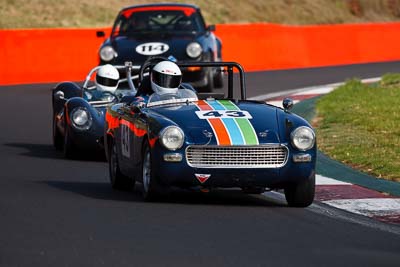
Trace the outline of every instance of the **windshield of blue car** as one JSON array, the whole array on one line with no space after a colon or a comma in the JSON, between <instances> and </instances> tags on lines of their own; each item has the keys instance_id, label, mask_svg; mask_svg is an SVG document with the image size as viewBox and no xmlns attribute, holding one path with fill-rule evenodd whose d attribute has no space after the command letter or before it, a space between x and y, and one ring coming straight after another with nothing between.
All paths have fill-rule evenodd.
<instances>
[{"instance_id":1,"label":"windshield of blue car","mask_svg":"<svg viewBox=\"0 0 400 267\"><path fill-rule=\"evenodd\" d=\"M130 12L121 13L117 19L113 29L112 36L130 36L139 34L154 33L195 33L204 31L205 26L201 16L196 12L189 14L181 10L148 10L150 11Z\"/></svg>"},{"instance_id":2,"label":"windshield of blue car","mask_svg":"<svg viewBox=\"0 0 400 267\"><path fill-rule=\"evenodd\" d=\"M195 92L191 90L187 89L179 89L176 93L170 94L161 94L153 93L149 98L147 105L147 107L161 106L168 105L174 105L193 102L198 101L198 98Z\"/></svg>"}]
</instances>

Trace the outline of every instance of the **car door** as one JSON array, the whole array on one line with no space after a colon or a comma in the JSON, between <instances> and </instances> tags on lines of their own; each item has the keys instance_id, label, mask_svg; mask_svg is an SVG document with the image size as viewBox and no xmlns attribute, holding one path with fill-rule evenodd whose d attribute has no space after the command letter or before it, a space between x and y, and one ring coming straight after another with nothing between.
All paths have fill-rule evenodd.
<instances>
[{"instance_id":1,"label":"car door","mask_svg":"<svg viewBox=\"0 0 400 267\"><path fill-rule=\"evenodd\" d=\"M109 107L105 116L106 122L106 128L107 134L110 134L113 138L113 144L115 145L117 154L118 164L121 171L124 175L128 175L128 171L125 166L126 166L124 158L127 149L130 149L126 145L126 141L130 137L126 137L127 131L126 123L123 123L124 114L125 110L124 103L119 103ZM108 142L106 146L111 146Z\"/></svg>"},{"instance_id":2,"label":"car door","mask_svg":"<svg viewBox=\"0 0 400 267\"><path fill-rule=\"evenodd\" d=\"M120 108L119 112L121 116L120 115L119 131L118 135L120 141L119 144L119 155L120 165L123 173L128 174L132 173L134 168L133 160L134 156L133 149L135 141L134 127L135 115L131 112L131 108L128 104L123 104Z\"/></svg>"}]
</instances>

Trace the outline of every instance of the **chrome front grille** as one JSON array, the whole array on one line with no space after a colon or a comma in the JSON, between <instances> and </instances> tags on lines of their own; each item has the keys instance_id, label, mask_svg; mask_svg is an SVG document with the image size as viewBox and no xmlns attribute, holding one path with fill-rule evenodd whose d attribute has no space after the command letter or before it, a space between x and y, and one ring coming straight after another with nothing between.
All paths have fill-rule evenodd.
<instances>
[{"instance_id":1,"label":"chrome front grille","mask_svg":"<svg viewBox=\"0 0 400 267\"><path fill-rule=\"evenodd\" d=\"M186 150L186 159L189 166L200 168L277 168L285 165L288 157L288 150L286 146L280 145L262 145L258 146L188 146Z\"/></svg>"}]
</instances>

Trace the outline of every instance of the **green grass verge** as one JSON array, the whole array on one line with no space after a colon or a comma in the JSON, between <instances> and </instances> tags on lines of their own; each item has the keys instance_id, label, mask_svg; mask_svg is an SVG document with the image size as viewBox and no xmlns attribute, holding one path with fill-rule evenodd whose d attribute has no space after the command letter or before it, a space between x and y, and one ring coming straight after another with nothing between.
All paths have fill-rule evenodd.
<instances>
[{"instance_id":1,"label":"green grass verge","mask_svg":"<svg viewBox=\"0 0 400 267\"><path fill-rule=\"evenodd\" d=\"M331 93L319 99L316 106L317 115L313 123L317 130L318 145L319 149L331 157L362 171L381 178L400 182L400 110L399 106L400 100L400 74L386 74L380 83L372 84L363 84L358 80L351 80Z\"/></svg>"}]
</instances>

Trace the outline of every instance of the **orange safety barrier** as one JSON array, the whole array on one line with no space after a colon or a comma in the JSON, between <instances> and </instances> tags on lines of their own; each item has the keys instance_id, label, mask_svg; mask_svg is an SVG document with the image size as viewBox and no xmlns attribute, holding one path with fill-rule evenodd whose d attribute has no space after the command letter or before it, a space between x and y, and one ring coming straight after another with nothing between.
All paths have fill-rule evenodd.
<instances>
[{"instance_id":1,"label":"orange safety barrier","mask_svg":"<svg viewBox=\"0 0 400 267\"><path fill-rule=\"evenodd\" d=\"M83 81L89 70L98 64L98 59L97 50L104 39L96 37L96 30L105 30L110 33L110 29L37 29L15 30L0 30L0 85L27 83L57 82L66 80L73 81Z\"/></svg>"},{"instance_id":2,"label":"orange safety barrier","mask_svg":"<svg viewBox=\"0 0 400 267\"><path fill-rule=\"evenodd\" d=\"M242 64L247 71L271 70L282 69L325 66L374 62L394 60L400 60L400 50L397 46L400 42L400 23L361 24L295 26L259 23L257 24L225 24L217 25L216 35L220 37L223 43L223 59L227 61L236 61ZM88 71L98 63L98 48L104 39L96 37L96 30L104 30L109 34L110 28L102 29L36 29L14 30L0 30L0 85L31 83L57 82L66 80L77 81L83 80Z\"/></svg>"},{"instance_id":3,"label":"orange safety barrier","mask_svg":"<svg viewBox=\"0 0 400 267\"><path fill-rule=\"evenodd\" d=\"M217 33L223 41L223 47L224 59L239 61L247 70L264 70L315 67L397 60L400 60L400 50L398 46L400 39L400 23L382 23L380 24L359 24L325 25L296 26L269 24L218 25Z\"/></svg>"}]
</instances>

